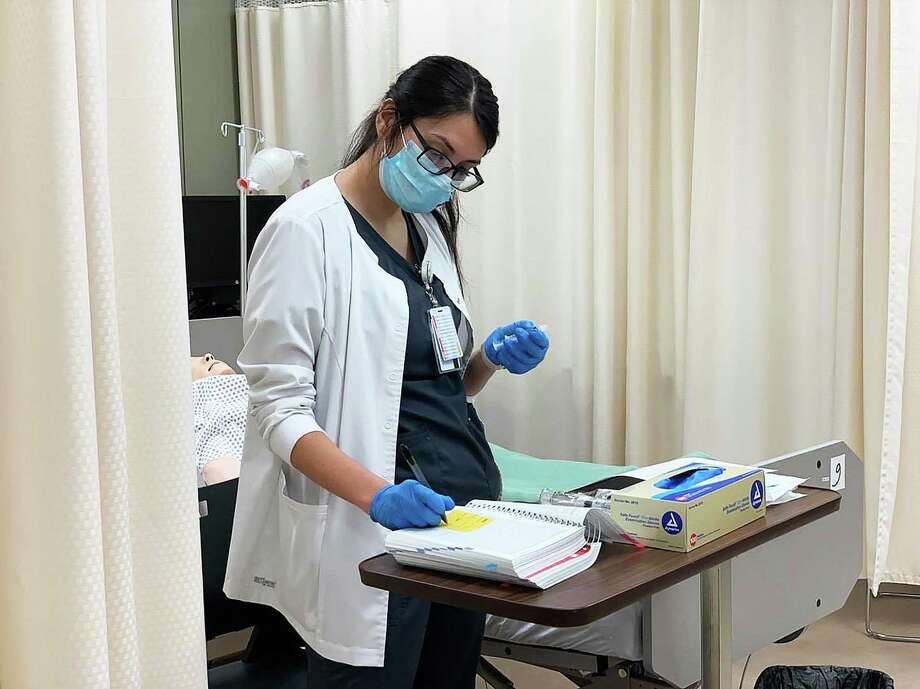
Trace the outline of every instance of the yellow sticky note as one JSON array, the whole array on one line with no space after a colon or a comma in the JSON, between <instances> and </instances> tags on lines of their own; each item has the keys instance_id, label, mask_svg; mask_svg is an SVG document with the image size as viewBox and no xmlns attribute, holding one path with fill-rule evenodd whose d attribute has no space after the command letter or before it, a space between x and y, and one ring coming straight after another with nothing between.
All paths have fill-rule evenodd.
<instances>
[{"instance_id":1,"label":"yellow sticky note","mask_svg":"<svg viewBox=\"0 0 920 689\"><path fill-rule=\"evenodd\" d=\"M460 509L456 508L447 513L447 525L441 524L441 527L461 532L471 532L480 529L493 521L491 518L482 516Z\"/></svg>"}]
</instances>

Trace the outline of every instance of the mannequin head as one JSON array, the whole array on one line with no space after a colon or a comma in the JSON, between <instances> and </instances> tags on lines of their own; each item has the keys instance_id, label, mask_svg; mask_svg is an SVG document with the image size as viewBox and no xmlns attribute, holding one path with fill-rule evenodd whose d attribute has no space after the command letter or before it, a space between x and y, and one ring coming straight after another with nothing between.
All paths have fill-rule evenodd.
<instances>
[{"instance_id":1,"label":"mannequin head","mask_svg":"<svg viewBox=\"0 0 920 689\"><path fill-rule=\"evenodd\" d=\"M224 362L215 358L212 353L206 353L204 356L191 357L192 381L198 380L212 376L223 375L234 375L235 371L230 366Z\"/></svg>"}]
</instances>

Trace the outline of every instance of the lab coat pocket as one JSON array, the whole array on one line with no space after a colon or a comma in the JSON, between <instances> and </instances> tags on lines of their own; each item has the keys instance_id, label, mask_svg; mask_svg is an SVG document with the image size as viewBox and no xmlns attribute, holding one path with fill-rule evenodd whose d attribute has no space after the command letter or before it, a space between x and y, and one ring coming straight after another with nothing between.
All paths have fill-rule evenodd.
<instances>
[{"instance_id":1,"label":"lab coat pocket","mask_svg":"<svg viewBox=\"0 0 920 689\"><path fill-rule=\"evenodd\" d=\"M327 506L304 504L289 497L286 492L283 473L279 488L279 530L281 561L278 598L281 605L308 629L315 629L317 622L318 595L322 545L326 522Z\"/></svg>"}]
</instances>

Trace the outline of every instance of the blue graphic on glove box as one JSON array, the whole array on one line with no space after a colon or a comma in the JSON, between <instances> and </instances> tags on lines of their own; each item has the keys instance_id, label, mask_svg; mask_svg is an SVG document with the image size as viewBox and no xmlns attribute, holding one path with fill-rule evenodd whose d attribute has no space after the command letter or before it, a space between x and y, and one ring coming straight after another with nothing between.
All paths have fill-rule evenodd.
<instances>
[{"instance_id":1,"label":"blue graphic on glove box","mask_svg":"<svg viewBox=\"0 0 920 689\"><path fill-rule=\"evenodd\" d=\"M662 527L668 534L673 535L679 534L683 528L683 521L680 515L676 512L672 511L667 511L662 518Z\"/></svg>"}]
</instances>

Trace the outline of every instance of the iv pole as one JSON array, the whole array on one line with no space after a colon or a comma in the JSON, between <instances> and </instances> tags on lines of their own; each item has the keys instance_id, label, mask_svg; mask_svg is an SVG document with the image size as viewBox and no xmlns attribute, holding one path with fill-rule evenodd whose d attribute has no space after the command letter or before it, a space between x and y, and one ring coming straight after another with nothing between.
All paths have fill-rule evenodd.
<instances>
[{"instance_id":1,"label":"iv pole","mask_svg":"<svg viewBox=\"0 0 920 689\"><path fill-rule=\"evenodd\" d=\"M220 130L224 137L228 136L230 127L237 130L237 143L239 150L239 176L237 183L240 195L240 316L244 315L245 302L247 289L248 251L247 206L247 190L241 181L247 178L248 170L249 149L247 139L247 131L256 134L258 144L264 143L265 137L262 130L240 124L222 121Z\"/></svg>"}]
</instances>

